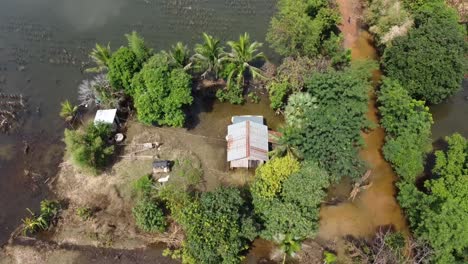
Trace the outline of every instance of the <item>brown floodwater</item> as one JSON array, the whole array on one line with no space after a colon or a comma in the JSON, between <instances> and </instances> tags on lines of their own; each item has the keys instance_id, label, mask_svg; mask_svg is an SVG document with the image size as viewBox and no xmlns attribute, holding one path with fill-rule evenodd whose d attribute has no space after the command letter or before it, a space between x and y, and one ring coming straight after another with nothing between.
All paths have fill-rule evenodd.
<instances>
[{"instance_id":1,"label":"brown floodwater","mask_svg":"<svg viewBox=\"0 0 468 264\"><path fill-rule=\"evenodd\" d=\"M367 164L371 172L369 180L372 184L368 189L360 192L354 200L347 200L345 196L351 189L349 178L345 180L332 189L332 193L344 201L336 205L323 205L320 212L320 225L318 237L327 240L335 240L348 235L356 237L370 238L380 226L393 226L396 230L407 231L406 221L401 209L395 198L395 188L394 183L397 178L390 165L385 160L381 151L384 142L385 132L380 126L367 133L362 133L366 145L360 152L360 156ZM372 38L368 32L360 30L354 14L346 14L350 10L348 1L340 1L341 9L346 8L344 19L351 17L352 24L344 21L342 28L345 38L345 46L351 49L352 55L352 60L359 60L368 59L375 60L379 58L372 42ZM367 118L374 123L378 125L378 117L374 91L370 91ZM374 71L373 76L373 87L377 86L381 76L381 71Z\"/></svg>"}]
</instances>

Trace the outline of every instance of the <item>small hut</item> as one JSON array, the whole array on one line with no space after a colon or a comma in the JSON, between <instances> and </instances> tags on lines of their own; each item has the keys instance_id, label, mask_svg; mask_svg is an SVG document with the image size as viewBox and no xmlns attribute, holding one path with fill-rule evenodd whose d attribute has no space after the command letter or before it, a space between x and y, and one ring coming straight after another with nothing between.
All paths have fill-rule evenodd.
<instances>
[{"instance_id":1,"label":"small hut","mask_svg":"<svg viewBox=\"0 0 468 264\"><path fill-rule=\"evenodd\" d=\"M96 115L94 121L94 125L101 124L108 124L113 125L114 128L116 128L118 124L117 113L117 109L107 109L103 110L98 110L96 113Z\"/></svg>"},{"instance_id":2,"label":"small hut","mask_svg":"<svg viewBox=\"0 0 468 264\"><path fill-rule=\"evenodd\" d=\"M164 173L170 172L170 161L166 160L157 160L153 162L153 174Z\"/></svg>"},{"instance_id":3,"label":"small hut","mask_svg":"<svg viewBox=\"0 0 468 264\"><path fill-rule=\"evenodd\" d=\"M262 116L236 116L232 118L233 125L228 126L228 135L226 136L227 144L227 161L230 162L230 168L254 168L262 164L268 160L269 143L268 142L268 127L264 125Z\"/></svg>"}]
</instances>

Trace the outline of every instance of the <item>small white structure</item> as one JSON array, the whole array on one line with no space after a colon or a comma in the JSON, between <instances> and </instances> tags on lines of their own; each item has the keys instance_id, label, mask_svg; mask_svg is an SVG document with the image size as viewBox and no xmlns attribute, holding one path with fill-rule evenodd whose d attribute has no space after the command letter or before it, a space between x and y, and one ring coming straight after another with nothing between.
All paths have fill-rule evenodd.
<instances>
[{"instance_id":1,"label":"small white structure","mask_svg":"<svg viewBox=\"0 0 468 264\"><path fill-rule=\"evenodd\" d=\"M166 177L159 178L157 181L160 183L165 183L169 180L170 176L171 175L167 175Z\"/></svg>"},{"instance_id":2,"label":"small white structure","mask_svg":"<svg viewBox=\"0 0 468 264\"><path fill-rule=\"evenodd\" d=\"M117 115L117 109L108 109L104 110L98 110L96 113L96 115L94 121L94 125L96 125L100 123L103 124L111 124L115 125L118 124Z\"/></svg>"},{"instance_id":3,"label":"small white structure","mask_svg":"<svg viewBox=\"0 0 468 264\"><path fill-rule=\"evenodd\" d=\"M268 127L263 124L263 117L259 116L240 116L238 117L233 117L232 120L234 124L228 126L228 135L226 136L227 144L227 161L230 162L230 168L254 168L268 160L269 143L268 142Z\"/></svg>"}]
</instances>

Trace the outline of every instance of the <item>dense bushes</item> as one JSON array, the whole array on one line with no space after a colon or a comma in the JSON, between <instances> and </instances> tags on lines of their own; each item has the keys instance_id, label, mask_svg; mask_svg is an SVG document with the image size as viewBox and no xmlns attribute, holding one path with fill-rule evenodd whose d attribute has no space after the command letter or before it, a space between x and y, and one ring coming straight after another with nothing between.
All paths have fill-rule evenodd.
<instances>
[{"instance_id":1,"label":"dense bushes","mask_svg":"<svg viewBox=\"0 0 468 264\"><path fill-rule=\"evenodd\" d=\"M132 86L135 107L137 111L138 119L142 122L148 124L155 124L179 127L183 126L185 119L185 114L182 110L183 106L191 104L193 100L191 93L191 76L186 73L183 69L171 69L165 62L165 56L161 54L157 54L152 57L144 66L141 71L133 77Z\"/></svg>"},{"instance_id":2,"label":"dense bushes","mask_svg":"<svg viewBox=\"0 0 468 264\"><path fill-rule=\"evenodd\" d=\"M298 109L309 109L305 106L311 103L312 109L303 112L304 120L291 122L287 121L291 125L285 130L283 142L298 149L304 159L318 162L320 166L328 171L334 180L339 180L342 176L359 177L363 170L363 165L358 156L358 148L362 143L360 132L369 125L365 115L367 111L368 92L370 87L368 80L370 76L369 67L356 67L342 72L333 72L318 74L314 74L306 84L306 88L311 97L311 102L303 102L304 106L294 106Z\"/></svg>"},{"instance_id":3,"label":"dense bushes","mask_svg":"<svg viewBox=\"0 0 468 264\"><path fill-rule=\"evenodd\" d=\"M464 72L464 54L466 47L463 28L458 23L458 19L455 11L448 7L442 2L437 1L433 3L427 3L418 8L414 15L414 28L410 30L406 36L395 38L392 43L384 52L382 62L387 76L397 80L406 88L411 96L432 103L438 103L455 93L460 87Z\"/></svg>"},{"instance_id":4,"label":"dense bushes","mask_svg":"<svg viewBox=\"0 0 468 264\"><path fill-rule=\"evenodd\" d=\"M65 140L67 153L70 155L74 163L79 167L83 169L88 170L93 173L96 173L107 165L107 163L114 151L114 146L109 143L112 134L110 125L100 124L96 125L90 124L82 130L71 130L65 129Z\"/></svg>"},{"instance_id":5,"label":"dense bushes","mask_svg":"<svg viewBox=\"0 0 468 264\"><path fill-rule=\"evenodd\" d=\"M409 216L410 223L413 230L418 237L428 242L435 252L434 257L435 263L460 263L465 262L468 258L467 250L468 240L468 198L468 148L468 141L459 134L454 135L446 138L448 145L447 151L436 151L436 160L435 165L432 171L433 175L433 179L428 180L423 184L427 190L423 192L417 189L414 182L403 182L399 184L400 190L398 197L401 205Z\"/></svg>"},{"instance_id":6,"label":"dense bushes","mask_svg":"<svg viewBox=\"0 0 468 264\"><path fill-rule=\"evenodd\" d=\"M382 117L380 121L386 132L386 142L383 151L385 157L393 166L398 175L402 176L407 181L413 182L423 170L425 156L431 147L431 132L432 116L423 101L419 101L411 98L408 93L397 81L387 78L383 82L378 96L379 110Z\"/></svg>"},{"instance_id":7,"label":"dense bushes","mask_svg":"<svg viewBox=\"0 0 468 264\"><path fill-rule=\"evenodd\" d=\"M183 210L183 215L181 221L186 235L186 239L183 249L183 263L240 263L242 258L241 253L248 249L250 243L257 235L253 219L249 217L250 210L246 201L242 196L238 189L230 188L220 188L213 192L202 193L200 199L194 201L186 206Z\"/></svg>"}]
</instances>

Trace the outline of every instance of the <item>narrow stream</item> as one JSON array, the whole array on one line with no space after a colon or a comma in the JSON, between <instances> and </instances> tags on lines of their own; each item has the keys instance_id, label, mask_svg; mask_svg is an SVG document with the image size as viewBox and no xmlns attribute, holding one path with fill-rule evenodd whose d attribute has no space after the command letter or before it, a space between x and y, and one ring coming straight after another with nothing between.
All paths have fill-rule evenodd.
<instances>
[{"instance_id":1,"label":"narrow stream","mask_svg":"<svg viewBox=\"0 0 468 264\"><path fill-rule=\"evenodd\" d=\"M395 188L394 183L397 177L389 164L385 160L381 151L384 141L385 134L382 128L378 127L368 133L362 133L365 141L365 146L360 154L371 170L370 181L373 185L368 189L363 191L352 201L347 201L334 205L322 206L320 214L321 219L318 237L327 240L334 240L347 235L367 238L373 235L379 226L392 226L397 230L405 231L407 227L402 211L395 198ZM372 38L368 32L360 30L357 15L354 10L353 1L338 1L343 19L341 28L345 37L345 46L351 49L352 55L352 60L378 59L377 53L372 42ZM377 109L373 90L370 95L367 118L378 125ZM337 186L336 193L347 194L350 190L349 182L345 182ZM378 83L382 73L376 70L373 74L373 82L374 88ZM351 22L347 22L348 16Z\"/></svg>"}]
</instances>

